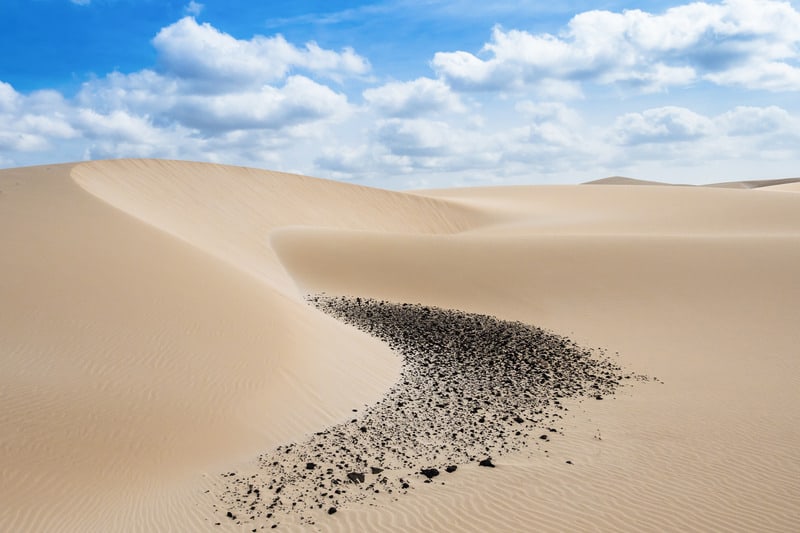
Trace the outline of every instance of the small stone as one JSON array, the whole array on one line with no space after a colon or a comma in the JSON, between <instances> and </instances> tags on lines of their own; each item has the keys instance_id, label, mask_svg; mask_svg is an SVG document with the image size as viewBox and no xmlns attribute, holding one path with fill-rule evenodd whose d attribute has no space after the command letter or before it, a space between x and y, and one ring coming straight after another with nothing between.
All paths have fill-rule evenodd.
<instances>
[{"instance_id":1,"label":"small stone","mask_svg":"<svg viewBox=\"0 0 800 533\"><path fill-rule=\"evenodd\" d=\"M371 466L371 473L374 474L380 474L385 469L381 469L383 468L373 466L372 468Z\"/></svg>"},{"instance_id":2,"label":"small stone","mask_svg":"<svg viewBox=\"0 0 800 533\"><path fill-rule=\"evenodd\" d=\"M429 479L430 479L439 475L439 473L438 469L434 468L429 468L431 469L423 469L422 468L421 473Z\"/></svg>"},{"instance_id":3,"label":"small stone","mask_svg":"<svg viewBox=\"0 0 800 533\"><path fill-rule=\"evenodd\" d=\"M445 468L445 471L448 473L452 473L456 471L457 470L457 466L455 465L450 465Z\"/></svg>"},{"instance_id":4,"label":"small stone","mask_svg":"<svg viewBox=\"0 0 800 533\"><path fill-rule=\"evenodd\" d=\"M330 507L327 512L330 516L331 515L337 512L337 508L335 507Z\"/></svg>"},{"instance_id":5,"label":"small stone","mask_svg":"<svg viewBox=\"0 0 800 533\"><path fill-rule=\"evenodd\" d=\"M351 482L356 483L363 483L365 480L365 476L363 473L355 472L351 472L347 474L347 477Z\"/></svg>"},{"instance_id":6,"label":"small stone","mask_svg":"<svg viewBox=\"0 0 800 533\"><path fill-rule=\"evenodd\" d=\"M312 462L308 462L306 465L306 469L309 470L313 470L316 466L316 464Z\"/></svg>"},{"instance_id":7,"label":"small stone","mask_svg":"<svg viewBox=\"0 0 800 533\"><path fill-rule=\"evenodd\" d=\"M484 459L479 462L479 466L485 467L489 467L493 468L496 466L492 463L491 458L488 458Z\"/></svg>"}]
</instances>

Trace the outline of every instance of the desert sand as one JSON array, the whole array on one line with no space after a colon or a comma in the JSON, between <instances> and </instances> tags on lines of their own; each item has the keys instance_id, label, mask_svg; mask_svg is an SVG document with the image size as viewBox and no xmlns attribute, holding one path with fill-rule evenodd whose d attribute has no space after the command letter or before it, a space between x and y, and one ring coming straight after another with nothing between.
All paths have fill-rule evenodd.
<instances>
[{"instance_id":1,"label":"desert sand","mask_svg":"<svg viewBox=\"0 0 800 533\"><path fill-rule=\"evenodd\" d=\"M690 530L793 531L800 529L800 205L798 181L738 182L714 187L676 186L616 178L585 185L496 187L396 192L288 174L212 164L151 160L118 160L0 170L0 523L1 531L243 531L262 530L383 531L667 531ZM302 517L287 510L269 518L260 499L253 520L231 496L233 481L247 480L266 495L270 490L264 460L370 413L404 377L403 358L386 343L314 306L307 297L320 294L450 309L530 325L571 340L632 378L604 391L601 402L590 396L563 397L564 410L552 434L545 426L508 452L492 451L493 469L468 460L426 482L424 473L403 474L408 489L377 493ZM491 372L480 378L493 388Z\"/></svg>"}]
</instances>

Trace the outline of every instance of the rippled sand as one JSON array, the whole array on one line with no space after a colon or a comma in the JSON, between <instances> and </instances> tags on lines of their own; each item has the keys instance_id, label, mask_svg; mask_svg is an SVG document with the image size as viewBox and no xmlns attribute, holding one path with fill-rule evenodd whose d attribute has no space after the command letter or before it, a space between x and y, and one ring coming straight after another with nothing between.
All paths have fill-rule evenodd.
<instances>
[{"instance_id":1,"label":"rippled sand","mask_svg":"<svg viewBox=\"0 0 800 533\"><path fill-rule=\"evenodd\" d=\"M409 486L319 510L313 525L288 512L278 529L365 530L797 530L800 493L800 360L797 356L800 290L800 196L795 183L745 183L736 188L611 184L485 188L402 193L251 169L173 161L126 160L0 170L0 503L0 529L9 531L164 530L242 530L227 514L225 495L237 478L266 475L263 458L369 413L402 380L402 356L378 339L309 305L306 295L322 293L452 309L543 328L611 361L618 369L654 378L621 387L599 401L588 395L563 398L564 411L545 441L532 426L527 438L492 452L495 469L448 457L424 467L459 466L426 481L423 473L401 474Z\"/></svg>"}]
</instances>

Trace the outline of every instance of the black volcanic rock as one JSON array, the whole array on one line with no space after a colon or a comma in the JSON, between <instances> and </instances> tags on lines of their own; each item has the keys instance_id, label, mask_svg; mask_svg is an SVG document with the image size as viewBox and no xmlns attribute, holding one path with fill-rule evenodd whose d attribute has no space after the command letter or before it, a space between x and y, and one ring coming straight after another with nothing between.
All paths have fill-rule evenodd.
<instances>
[{"instance_id":1,"label":"black volcanic rock","mask_svg":"<svg viewBox=\"0 0 800 533\"><path fill-rule=\"evenodd\" d=\"M363 473L357 472L351 472L347 474L347 477L351 482L356 483L363 483L365 480L365 476Z\"/></svg>"},{"instance_id":2,"label":"black volcanic rock","mask_svg":"<svg viewBox=\"0 0 800 533\"><path fill-rule=\"evenodd\" d=\"M484 456L478 465L494 468L491 458L528 448L543 430L555 431L552 427L567 414L566 399L611 396L627 376L617 364L565 338L526 324L499 320L494 317L404 303L392 303L367 299L317 296L309 299L318 309L387 343L403 360L399 379L377 403L358 409L349 421L319 430L304 441L283 446L259 456L259 471L247 476L233 472L225 474L226 489L220 497L226 509L239 512L241 524L263 522L274 527L285 514L293 513L303 522L312 524L314 512L335 512L348 502L361 501L379 493L402 494L411 488L410 477L419 472L430 482L440 471L427 465L449 465L443 469L450 474L460 465Z\"/></svg>"},{"instance_id":3,"label":"black volcanic rock","mask_svg":"<svg viewBox=\"0 0 800 533\"><path fill-rule=\"evenodd\" d=\"M427 469L423 469L421 470L421 474L422 474L429 479L430 479L439 475L439 473L438 469L434 468L429 468Z\"/></svg>"}]
</instances>

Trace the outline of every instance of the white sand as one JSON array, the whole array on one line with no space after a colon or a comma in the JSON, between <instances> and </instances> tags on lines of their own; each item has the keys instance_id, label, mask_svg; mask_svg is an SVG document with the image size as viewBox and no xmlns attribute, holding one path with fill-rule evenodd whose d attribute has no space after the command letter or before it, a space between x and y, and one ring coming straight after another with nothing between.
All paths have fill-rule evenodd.
<instances>
[{"instance_id":1,"label":"white sand","mask_svg":"<svg viewBox=\"0 0 800 533\"><path fill-rule=\"evenodd\" d=\"M436 305L528 322L617 353L623 367L662 379L624 389L614 400L574 404L562 437L530 453L498 458L496 470L465 466L444 485L423 486L395 502L379 496L373 506L355 505L317 522L322 530L710 530L798 530L800 491L800 328L800 196L792 182L753 189L614 185L488 188L398 193L291 175L206 164L137 160L0 170L0 493L0 530L239 530L231 523L213 526L219 472L244 469L258 453L348 417L350 411L378 398L398 376L399 360L381 343L318 312L303 302L304 293L322 291Z\"/></svg>"}]
</instances>

